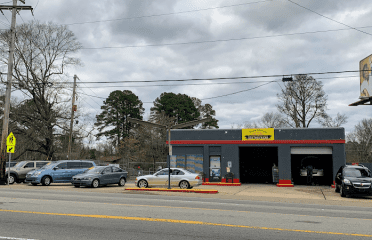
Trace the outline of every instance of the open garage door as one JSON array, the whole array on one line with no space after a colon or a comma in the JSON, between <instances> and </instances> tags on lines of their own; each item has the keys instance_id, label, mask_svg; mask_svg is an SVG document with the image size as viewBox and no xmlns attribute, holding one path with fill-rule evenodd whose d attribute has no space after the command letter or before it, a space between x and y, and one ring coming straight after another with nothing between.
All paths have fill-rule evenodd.
<instances>
[{"instance_id":1,"label":"open garage door","mask_svg":"<svg viewBox=\"0 0 372 240\"><path fill-rule=\"evenodd\" d=\"M239 147L239 157L240 179L240 183L273 183L272 174L272 168L274 164L278 166L278 147Z\"/></svg>"},{"instance_id":2,"label":"open garage door","mask_svg":"<svg viewBox=\"0 0 372 240\"><path fill-rule=\"evenodd\" d=\"M312 183L322 185L331 185L333 182L333 167L332 163L333 159L332 154L332 147L291 147L291 167L293 182L297 185L301 185L308 184L307 171L308 166L312 166L310 167L313 168L313 174Z\"/></svg>"}]
</instances>

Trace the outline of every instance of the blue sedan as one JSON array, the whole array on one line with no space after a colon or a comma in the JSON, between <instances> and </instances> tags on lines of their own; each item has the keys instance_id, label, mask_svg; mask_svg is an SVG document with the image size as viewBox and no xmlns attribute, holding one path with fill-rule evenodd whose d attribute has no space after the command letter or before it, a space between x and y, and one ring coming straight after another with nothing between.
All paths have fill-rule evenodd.
<instances>
[{"instance_id":1,"label":"blue sedan","mask_svg":"<svg viewBox=\"0 0 372 240\"><path fill-rule=\"evenodd\" d=\"M127 172L120 168L113 166L97 166L89 169L83 173L73 176L71 183L76 187L85 186L90 186L94 188L104 185L113 184L117 184L120 186L125 186L126 181L127 177Z\"/></svg>"}]
</instances>

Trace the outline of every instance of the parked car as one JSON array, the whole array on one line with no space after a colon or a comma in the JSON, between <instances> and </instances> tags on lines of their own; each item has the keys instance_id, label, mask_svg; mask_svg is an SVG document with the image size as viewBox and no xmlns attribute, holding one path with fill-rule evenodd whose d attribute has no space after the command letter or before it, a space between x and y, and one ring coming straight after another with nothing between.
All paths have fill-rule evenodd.
<instances>
[{"instance_id":1,"label":"parked car","mask_svg":"<svg viewBox=\"0 0 372 240\"><path fill-rule=\"evenodd\" d=\"M337 173L335 179L335 191L340 193L341 197L345 197L348 195L372 195L372 187L371 189L372 181L372 176L371 171L367 168L363 166L346 165L341 167Z\"/></svg>"},{"instance_id":2,"label":"parked car","mask_svg":"<svg viewBox=\"0 0 372 240\"><path fill-rule=\"evenodd\" d=\"M37 169L38 169L51 162L49 161L20 161L22 162L18 162L15 166L10 168L10 176L8 180L10 185L16 182L18 183L23 182L26 178L26 174L31 171ZM6 176L8 173L8 167L6 170Z\"/></svg>"},{"instance_id":3,"label":"parked car","mask_svg":"<svg viewBox=\"0 0 372 240\"><path fill-rule=\"evenodd\" d=\"M122 169L115 166L97 166L87 170L83 173L73 176L71 183L76 187L85 186L90 186L94 188L104 185L113 184L117 184L120 186L125 186L126 181L128 173Z\"/></svg>"},{"instance_id":4,"label":"parked car","mask_svg":"<svg viewBox=\"0 0 372 240\"><path fill-rule=\"evenodd\" d=\"M67 183L71 182L73 176L78 175L76 174L82 173L89 168L96 166L96 165L93 161L85 160L60 160L44 166L44 167L38 170L30 172L26 175L25 183L31 183L32 185L36 185L40 183L45 186L47 186L54 182L55 183Z\"/></svg>"},{"instance_id":5,"label":"parked car","mask_svg":"<svg viewBox=\"0 0 372 240\"><path fill-rule=\"evenodd\" d=\"M10 162L10 167L14 167L17 163L18 162ZM9 162L6 162L6 168L9 168Z\"/></svg>"},{"instance_id":6,"label":"parked car","mask_svg":"<svg viewBox=\"0 0 372 240\"><path fill-rule=\"evenodd\" d=\"M182 189L186 189L194 187L202 184L202 178L199 174L193 173L181 168L171 168L170 185L173 186L178 186ZM134 184L140 188L144 188L163 185L168 185L168 167L159 171L152 175L146 175L137 177Z\"/></svg>"},{"instance_id":7,"label":"parked car","mask_svg":"<svg viewBox=\"0 0 372 240\"><path fill-rule=\"evenodd\" d=\"M313 177L320 177L324 176L324 172L323 169L313 169L312 174ZM301 170L300 168L300 176L308 177L307 176L307 170L306 168L302 168Z\"/></svg>"}]
</instances>

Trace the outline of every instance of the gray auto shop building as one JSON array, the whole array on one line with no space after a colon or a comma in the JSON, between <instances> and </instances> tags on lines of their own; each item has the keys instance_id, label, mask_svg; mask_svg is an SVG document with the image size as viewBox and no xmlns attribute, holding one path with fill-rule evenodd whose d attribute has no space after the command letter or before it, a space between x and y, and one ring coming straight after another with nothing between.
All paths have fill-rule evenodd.
<instances>
[{"instance_id":1,"label":"gray auto shop building","mask_svg":"<svg viewBox=\"0 0 372 240\"><path fill-rule=\"evenodd\" d=\"M189 129L171 130L171 142L172 148L171 167L182 167L194 172L203 173L205 182L223 182L225 177L229 172L233 174L233 183L274 183L273 168L278 169L278 187L291 187L295 184L304 184L304 177L300 175L300 170L308 165L312 165L314 169L323 169L323 176L312 178L324 185L332 185L336 173L341 165L346 165L345 148L345 133L344 128L283 128L277 129L266 128L262 129Z\"/></svg>"}]
</instances>

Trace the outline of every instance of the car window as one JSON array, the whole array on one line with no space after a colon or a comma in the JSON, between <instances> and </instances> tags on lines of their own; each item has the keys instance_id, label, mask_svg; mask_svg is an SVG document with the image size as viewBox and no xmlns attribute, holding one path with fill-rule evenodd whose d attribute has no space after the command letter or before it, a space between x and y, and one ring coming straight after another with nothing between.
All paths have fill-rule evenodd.
<instances>
[{"instance_id":1,"label":"car window","mask_svg":"<svg viewBox=\"0 0 372 240\"><path fill-rule=\"evenodd\" d=\"M67 162L62 162L64 163L60 163L59 165L56 166L60 169L67 169Z\"/></svg>"},{"instance_id":2,"label":"car window","mask_svg":"<svg viewBox=\"0 0 372 240\"><path fill-rule=\"evenodd\" d=\"M93 166L92 162L81 162L81 168L89 168L93 167Z\"/></svg>"},{"instance_id":3,"label":"car window","mask_svg":"<svg viewBox=\"0 0 372 240\"><path fill-rule=\"evenodd\" d=\"M111 167L108 167L104 169L103 172L104 174L111 173L112 172Z\"/></svg>"},{"instance_id":4,"label":"car window","mask_svg":"<svg viewBox=\"0 0 372 240\"><path fill-rule=\"evenodd\" d=\"M156 174L160 176L161 175L168 175L168 170L163 170L157 173L159 174Z\"/></svg>"},{"instance_id":5,"label":"car window","mask_svg":"<svg viewBox=\"0 0 372 240\"><path fill-rule=\"evenodd\" d=\"M73 161L71 162L67 162L67 168L70 169L79 169L81 168L80 163L81 162L77 162Z\"/></svg>"},{"instance_id":6,"label":"car window","mask_svg":"<svg viewBox=\"0 0 372 240\"><path fill-rule=\"evenodd\" d=\"M34 162L30 162L28 163L23 167L26 168L33 168L34 166Z\"/></svg>"},{"instance_id":7,"label":"car window","mask_svg":"<svg viewBox=\"0 0 372 240\"><path fill-rule=\"evenodd\" d=\"M36 162L36 167L39 168L40 168L47 164L49 162Z\"/></svg>"},{"instance_id":8,"label":"car window","mask_svg":"<svg viewBox=\"0 0 372 240\"><path fill-rule=\"evenodd\" d=\"M122 172L123 170L117 167L112 167L113 172Z\"/></svg>"},{"instance_id":9,"label":"car window","mask_svg":"<svg viewBox=\"0 0 372 240\"><path fill-rule=\"evenodd\" d=\"M172 173L172 175L184 175L184 172L183 172L179 170L173 170Z\"/></svg>"}]
</instances>

